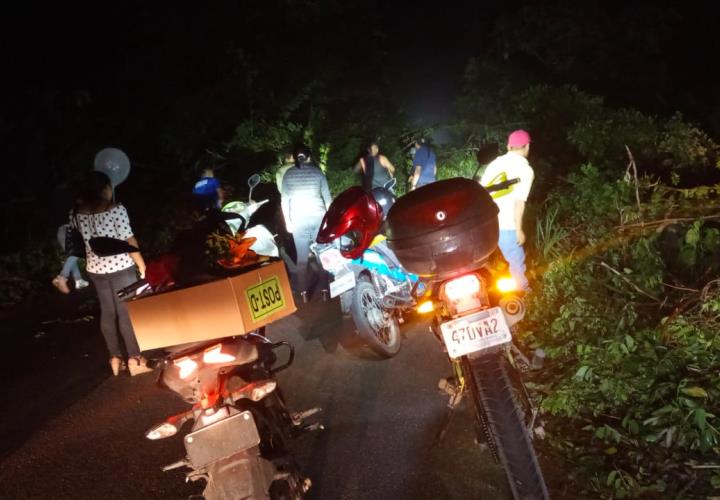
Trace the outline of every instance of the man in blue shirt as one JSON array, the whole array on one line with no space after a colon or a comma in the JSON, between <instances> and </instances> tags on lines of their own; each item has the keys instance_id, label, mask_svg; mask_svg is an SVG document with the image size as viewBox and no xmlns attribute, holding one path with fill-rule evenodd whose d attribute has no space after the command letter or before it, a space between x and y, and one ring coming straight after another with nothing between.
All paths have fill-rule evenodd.
<instances>
[{"instance_id":1,"label":"man in blue shirt","mask_svg":"<svg viewBox=\"0 0 720 500\"><path fill-rule=\"evenodd\" d=\"M213 169L207 168L202 171L200 180L195 183L192 194L209 206L215 208L220 208L223 203L221 186L219 182L214 176Z\"/></svg>"},{"instance_id":2,"label":"man in blue shirt","mask_svg":"<svg viewBox=\"0 0 720 500\"><path fill-rule=\"evenodd\" d=\"M434 182L436 178L437 169L435 153L425 141L424 139L417 139L415 145L416 150L413 159L413 172L411 178L411 191L424 185Z\"/></svg>"}]
</instances>

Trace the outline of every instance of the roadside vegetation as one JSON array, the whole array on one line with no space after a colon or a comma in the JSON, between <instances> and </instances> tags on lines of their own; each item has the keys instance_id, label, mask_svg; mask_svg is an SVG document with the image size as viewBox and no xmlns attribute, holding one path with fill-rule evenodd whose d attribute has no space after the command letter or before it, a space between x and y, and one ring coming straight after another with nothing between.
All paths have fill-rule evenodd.
<instances>
[{"instance_id":1,"label":"roadside vegetation","mask_svg":"<svg viewBox=\"0 0 720 500\"><path fill-rule=\"evenodd\" d=\"M493 143L502 144L510 129L525 128L534 136L530 159L537 175L528 210L527 245L532 292L523 334L527 347L547 352L546 368L532 375L530 386L542 409L541 420L546 436L541 448L563 462L574 486L594 497L689 497L706 495L720 487L720 196L720 148L705 132L679 114L658 116L608 103L573 86L533 84L497 66L472 60L467 67L453 121L422 129L410 123L381 82L368 86L342 86L341 73L299 72L294 85L267 96L262 90L271 87L273 61L230 51L246 71L240 107L245 111L228 128L210 127L211 119L198 125L168 118L162 136L162 152L173 151L174 167L165 170L139 169L130 176L145 176L123 194L147 253L160 252L181 220L187 192L199 166L221 166L219 177L244 174L249 163L270 183L293 145L303 141L312 147L315 159L326 173L334 195L359 181L351 169L369 139L380 139L381 149L398 168L398 194L406 192L412 138L442 129L450 140L436 146L440 178L473 176ZM62 261L48 214L27 208L38 198L18 198L14 202L26 216L21 221L7 210L1 233L7 248L0 258L0 306L11 307L46 292ZM53 173L50 180L70 179L83 169L78 161ZM201 124L203 133L192 133Z\"/></svg>"}]
</instances>

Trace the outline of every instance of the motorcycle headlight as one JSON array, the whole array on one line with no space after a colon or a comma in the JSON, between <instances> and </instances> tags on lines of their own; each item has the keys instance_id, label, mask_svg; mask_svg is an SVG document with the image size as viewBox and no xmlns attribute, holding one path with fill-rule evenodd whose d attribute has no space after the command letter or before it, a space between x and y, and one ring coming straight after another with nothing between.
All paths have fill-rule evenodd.
<instances>
[{"instance_id":1,"label":"motorcycle headlight","mask_svg":"<svg viewBox=\"0 0 720 500\"><path fill-rule=\"evenodd\" d=\"M339 243L341 252L349 252L354 250L358 246L361 239L361 234L358 230L353 230L343 235L339 239Z\"/></svg>"}]
</instances>

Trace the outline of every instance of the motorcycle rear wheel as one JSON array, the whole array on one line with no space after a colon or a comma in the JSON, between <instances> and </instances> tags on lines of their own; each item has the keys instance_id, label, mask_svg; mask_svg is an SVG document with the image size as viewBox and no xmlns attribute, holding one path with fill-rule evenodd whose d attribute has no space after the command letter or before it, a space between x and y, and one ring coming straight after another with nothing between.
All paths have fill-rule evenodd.
<instances>
[{"instance_id":1,"label":"motorcycle rear wheel","mask_svg":"<svg viewBox=\"0 0 720 500\"><path fill-rule=\"evenodd\" d=\"M478 417L486 421L497 449L497 454L504 469L514 498L523 500L548 499L549 495L530 436L523 417L508 371L512 369L502 352L468 359L465 365L473 400Z\"/></svg>"},{"instance_id":2,"label":"motorcycle rear wheel","mask_svg":"<svg viewBox=\"0 0 720 500\"><path fill-rule=\"evenodd\" d=\"M384 358L390 358L398 353L402 342L398 319L393 315L387 317L380 304L380 296L374 285L368 280L360 277L353 292L351 308L351 314L359 335L368 348L378 355Z\"/></svg>"}]
</instances>

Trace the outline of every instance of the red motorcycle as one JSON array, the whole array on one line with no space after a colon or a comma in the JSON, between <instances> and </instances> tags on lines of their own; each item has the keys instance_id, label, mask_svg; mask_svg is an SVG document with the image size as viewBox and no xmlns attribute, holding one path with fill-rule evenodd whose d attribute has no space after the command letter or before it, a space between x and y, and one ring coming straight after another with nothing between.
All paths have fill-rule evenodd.
<instances>
[{"instance_id":1,"label":"red motorcycle","mask_svg":"<svg viewBox=\"0 0 720 500\"><path fill-rule=\"evenodd\" d=\"M418 277L407 272L389 248L381 230L383 220L395 201L395 197L390 189L394 183L394 179L384 188L376 188L369 192L358 186L349 188L334 199L323 219L316 241L311 247L321 265L332 277L329 287L331 297L339 296L343 314L351 316L356 327L357 334L364 344L378 356L387 358L396 355L401 347L402 339L400 328L404 312L414 307L418 281Z\"/></svg>"}]
</instances>

